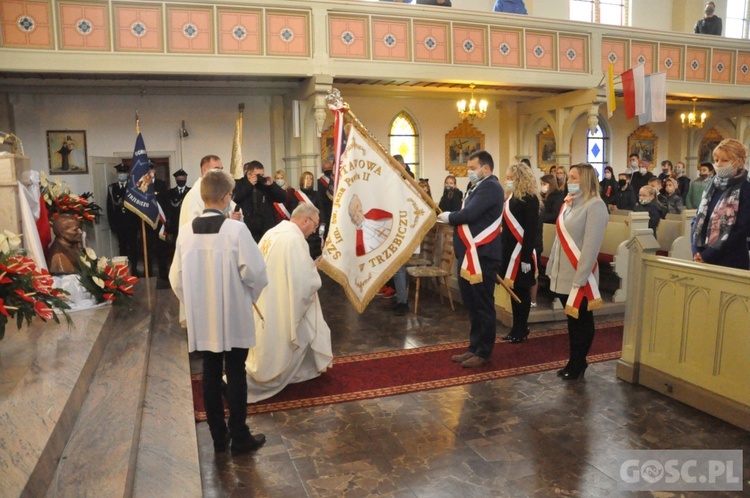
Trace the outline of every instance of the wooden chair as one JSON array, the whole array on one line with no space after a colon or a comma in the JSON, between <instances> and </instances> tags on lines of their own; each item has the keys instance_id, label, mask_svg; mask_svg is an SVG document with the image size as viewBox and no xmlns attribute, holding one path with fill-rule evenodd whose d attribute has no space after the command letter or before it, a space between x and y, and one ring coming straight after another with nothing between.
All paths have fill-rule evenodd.
<instances>
[{"instance_id":1,"label":"wooden chair","mask_svg":"<svg viewBox=\"0 0 750 498\"><path fill-rule=\"evenodd\" d=\"M422 278L431 278L442 279L448 294L450 304L453 311L455 310L452 300L451 290L448 281L452 271L453 263L455 257L453 247L453 235L452 230L449 226L448 229L442 230L442 242L440 246L440 251L438 263L434 266L419 266L407 267L407 274L416 279L415 304L414 310L415 316L418 312L418 308L420 289L420 283ZM442 294L438 292L442 303L443 301Z\"/></svg>"},{"instance_id":2,"label":"wooden chair","mask_svg":"<svg viewBox=\"0 0 750 498\"><path fill-rule=\"evenodd\" d=\"M418 266L430 266L434 265L435 259L435 251L437 244L438 232L436 223L428 232L425 236L421 244L419 254L412 255L406 264L407 267Z\"/></svg>"}]
</instances>

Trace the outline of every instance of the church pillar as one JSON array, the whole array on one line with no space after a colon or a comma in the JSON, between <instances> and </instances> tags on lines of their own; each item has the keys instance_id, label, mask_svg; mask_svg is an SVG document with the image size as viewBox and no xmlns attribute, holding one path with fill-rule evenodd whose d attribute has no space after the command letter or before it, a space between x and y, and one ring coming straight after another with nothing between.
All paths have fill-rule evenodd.
<instances>
[{"instance_id":1,"label":"church pillar","mask_svg":"<svg viewBox=\"0 0 750 498\"><path fill-rule=\"evenodd\" d=\"M316 178L322 171L320 153L320 139L329 112L325 100L333 85L333 77L329 75L315 75L301 84L298 96L300 103L300 129L299 146L294 155L294 163L297 167L295 172L297 179L302 171L311 171Z\"/></svg>"},{"instance_id":2,"label":"church pillar","mask_svg":"<svg viewBox=\"0 0 750 498\"><path fill-rule=\"evenodd\" d=\"M285 138L287 128L284 117L284 100L283 96L277 95L271 96L269 119L270 117L270 125L271 167L266 171L266 175L273 176L278 169L286 169L284 160L285 152Z\"/></svg>"}]
</instances>

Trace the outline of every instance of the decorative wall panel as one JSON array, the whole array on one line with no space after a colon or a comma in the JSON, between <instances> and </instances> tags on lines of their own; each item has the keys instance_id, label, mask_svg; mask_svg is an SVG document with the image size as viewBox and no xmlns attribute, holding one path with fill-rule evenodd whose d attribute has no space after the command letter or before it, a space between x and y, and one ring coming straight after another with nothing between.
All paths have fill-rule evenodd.
<instances>
[{"instance_id":1,"label":"decorative wall panel","mask_svg":"<svg viewBox=\"0 0 750 498\"><path fill-rule=\"evenodd\" d=\"M309 13L301 12L272 11L267 13L266 23L267 27L267 48L266 52L268 55L283 56L291 56L310 57L310 47L309 38L310 28Z\"/></svg>"},{"instance_id":2,"label":"decorative wall panel","mask_svg":"<svg viewBox=\"0 0 750 498\"><path fill-rule=\"evenodd\" d=\"M170 52L183 53L213 53L212 16L212 9L202 9L176 8L167 7L168 29L168 48Z\"/></svg>"},{"instance_id":3,"label":"decorative wall panel","mask_svg":"<svg viewBox=\"0 0 750 498\"><path fill-rule=\"evenodd\" d=\"M523 67L523 52L521 31L513 30L495 29L491 29L490 34L490 60L491 65L496 66L520 68Z\"/></svg>"},{"instance_id":4,"label":"decorative wall panel","mask_svg":"<svg viewBox=\"0 0 750 498\"><path fill-rule=\"evenodd\" d=\"M333 58L346 58L365 59L369 58L367 17L353 17L333 16L329 16L330 53Z\"/></svg>"},{"instance_id":5,"label":"decorative wall panel","mask_svg":"<svg viewBox=\"0 0 750 498\"><path fill-rule=\"evenodd\" d=\"M750 52L738 52L737 59L736 84L750 84Z\"/></svg>"},{"instance_id":6,"label":"decorative wall panel","mask_svg":"<svg viewBox=\"0 0 750 498\"><path fill-rule=\"evenodd\" d=\"M614 70L615 74L620 74L630 68L626 67L628 63L628 42L623 40L603 38L601 44L602 48L601 52L602 56L601 64L603 73L607 71L610 62L614 62Z\"/></svg>"},{"instance_id":7,"label":"decorative wall panel","mask_svg":"<svg viewBox=\"0 0 750 498\"><path fill-rule=\"evenodd\" d=\"M262 10L257 10L218 9L218 52L225 54L248 55L262 55Z\"/></svg>"},{"instance_id":8,"label":"decorative wall panel","mask_svg":"<svg viewBox=\"0 0 750 498\"><path fill-rule=\"evenodd\" d=\"M2 45L6 47L45 49L53 48L52 26L51 21L51 7L49 1L3 0L0 4L0 19L2 19Z\"/></svg>"},{"instance_id":9,"label":"decorative wall panel","mask_svg":"<svg viewBox=\"0 0 750 498\"><path fill-rule=\"evenodd\" d=\"M157 6L133 5L124 5L116 4L114 7L115 51L156 52L163 52L162 8Z\"/></svg>"},{"instance_id":10,"label":"decorative wall panel","mask_svg":"<svg viewBox=\"0 0 750 498\"><path fill-rule=\"evenodd\" d=\"M407 61L411 60L409 45L410 40L409 25L408 20L377 18L372 18L372 39L371 44L373 48L373 59L378 60L386 60Z\"/></svg>"},{"instance_id":11,"label":"decorative wall panel","mask_svg":"<svg viewBox=\"0 0 750 498\"><path fill-rule=\"evenodd\" d=\"M693 81L706 82L709 78L708 56L709 52L708 49L689 47L686 52L686 56L685 60L686 64L685 71L685 79L688 81Z\"/></svg>"},{"instance_id":12,"label":"decorative wall panel","mask_svg":"<svg viewBox=\"0 0 750 498\"><path fill-rule=\"evenodd\" d=\"M649 43L631 42L631 68L639 64L644 64L644 74L648 75L654 72L656 64L656 43Z\"/></svg>"},{"instance_id":13,"label":"decorative wall panel","mask_svg":"<svg viewBox=\"0 0 750 498\"><path fill-rule=\"evenodd\" d=\"M659 66L661 71L665 71L667 74L667 79L678 80L682 79L683 66L682 62L684 58L683 53L684 47L665 45L661 45L659 52Z\"/></svg>"},{"instance_id":14,"label":"decorative wall panel","mask_svg":"<svg viewBox=\"0 0 750 498\"><path fill-rule=\"evenodd\" d=\"M448 24L420 22L421 21L414 21L414 36L413 41L415 61L438 63L448 63L450 54L449 50L450 42Z\"/></svg>"},{"instance_id":15,"label":"decorative wall panel","mask_svg":"<svg viewBox=\"0 0 750 498\"><path fill-rule=\"evenodd\" d=\"M453 29L453 60L456 64L479 65L486 65L486 36L487 32L486 28L463 26L454 24Z\"/></svg>"},{"instance_id":16,"label":"decorative wall panel","mask_svg":"<svg viewBox=\"0 0 750 498\"><path fill-rule=\"evenodd\" d=\"M90 50L101 51L110 49L109 38L109 28L107 8L106 4L62 3L58 3L58 10L60 30L59 34L60 40L60 48L66 50Z\"/></svg>"},{"instance_id":17,"label":"decorative wall panel","mask_svg":"<svg viewBox=\"0 0 750 498\"><path fill-rule=\"evenodd\" d=\"M575 36L559 35L559 70L569 72L579 72L583 73L588 72L588 60L589 56L588 43L588 38L579 36Z\"/></svg>"},{"instance_id":18,"label":"decorative wall panel","mask_svg":"<svg viewBox=\"0 0 750 498\"><path fill-rule=\"evenodd\" d=\"M554 34L548 33L534 32L526 31L525 45L526 49L525 62L527 68L555 70L555 45Z\"/></svg>"},{"instance_id":19,"label":"decorative wall panel","mask_svg":"<svg viewBox=\"0 0 750 498\"><path fill-rule=\"evenodd\" d=\"M729 51L715 50L712 52L711 63L711 81L718 83L732 83L733 71L734 63L733 65L734 52Z\"/></svg>"}]
</instances>

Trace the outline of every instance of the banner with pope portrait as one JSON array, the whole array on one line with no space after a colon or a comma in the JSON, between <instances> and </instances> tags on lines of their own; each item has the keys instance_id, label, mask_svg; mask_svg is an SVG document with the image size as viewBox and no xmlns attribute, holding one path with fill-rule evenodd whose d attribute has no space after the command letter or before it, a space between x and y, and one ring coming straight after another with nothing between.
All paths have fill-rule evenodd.
<instances>
[{"instance_id":1,"label":"banner with pope portrait","mask_svg":"<svg viewBox=\"0 0 750 498\"><path fill-rule=\"evenodd\" d=\"M398 165L367 132L357 124L348 124L346 147L341 157L336 177L337 187L334 195L332 213L328 236L323 249L321 269L343 287L350 301L359 313L363 312L377 292L412 255L436 220L435 212L423 199L416 186L404 180Z\"/></svg>"}]
</instances>

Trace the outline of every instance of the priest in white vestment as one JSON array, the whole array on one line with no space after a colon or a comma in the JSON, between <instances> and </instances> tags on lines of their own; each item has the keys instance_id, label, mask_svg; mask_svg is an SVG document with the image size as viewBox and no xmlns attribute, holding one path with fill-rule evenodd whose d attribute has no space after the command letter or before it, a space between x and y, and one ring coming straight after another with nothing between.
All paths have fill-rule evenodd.
<instances>
[{"instance_id":1,"label":"priest in white vestment","mask_svg":"<svg viewBox=\"0 0 750 498\"><path fill-rule=\"evenodd\" d=\"M248 403L257 402L277 394L288 384L309 380L318 376L330 367L333 359L330 330L323 317L317 292L322 284L317 268L318 260L313 261L310 257L306 238L317 230L320 220L318 208L302 202L293 212L290 221L282 221L263 236L259 243L267 268L268 285L261 294L257 305L264 319L255 315L256 345L250 349L246 363L248 379Z\"/></svg>"}]
</instances>

